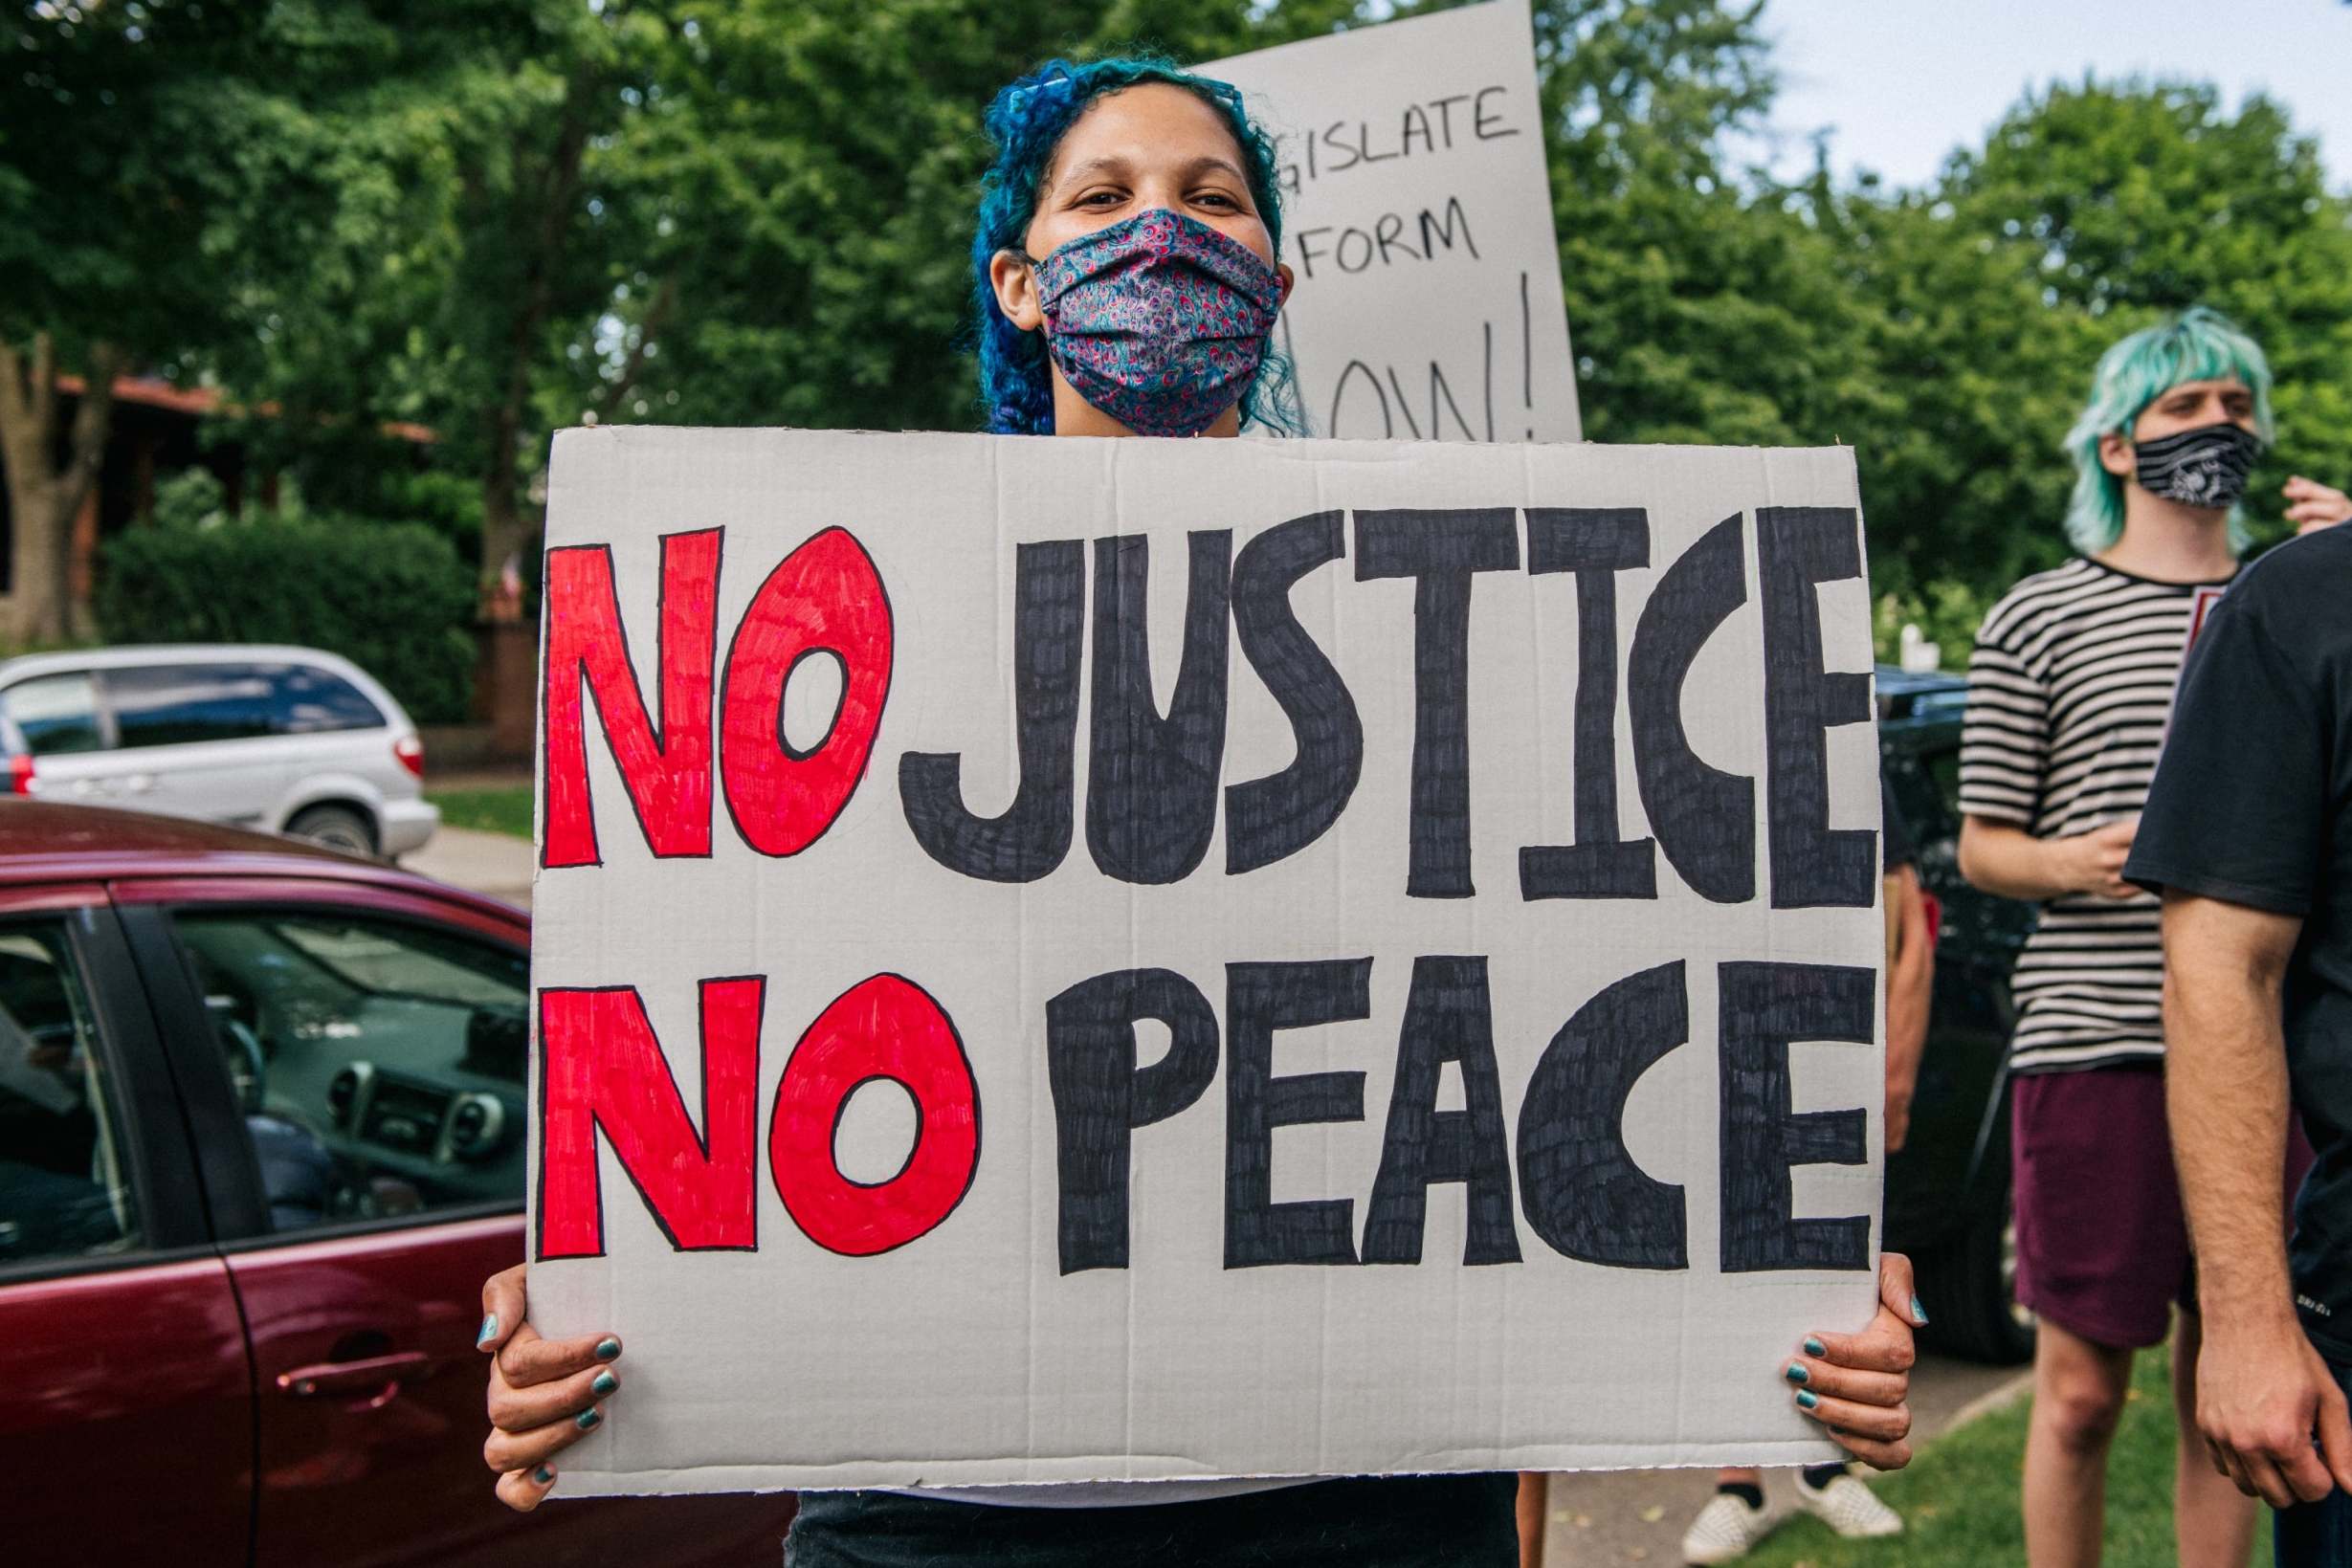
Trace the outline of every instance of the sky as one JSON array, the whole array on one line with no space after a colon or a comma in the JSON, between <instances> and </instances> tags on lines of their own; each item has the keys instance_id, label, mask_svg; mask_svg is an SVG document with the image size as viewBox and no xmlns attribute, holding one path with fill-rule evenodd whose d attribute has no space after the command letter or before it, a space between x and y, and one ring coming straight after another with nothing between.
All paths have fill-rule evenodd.
<instances>
[{"instance_id":1,"label":"sky","mask_svg":"<svg viewBox=\"0 0 2352 1568\"><path fill-rule=\"evenodd\" d=\"M2029 87L2095 71L2102 79L2133 74L2215 80L2232 110L2247 93L2259 89L2286 105L2297 129L2317 134L2331 186L2352 190L2352 5L2341 0L1768 0L1764 17L1782 79L1768 144L1750 152L1788 177L1811 167L1810 132L1830 126L1831 166L1843 175L1867 166L1895 184L1927 183L1954 145L1977 143Z\"/></svg>"}]
</instances>

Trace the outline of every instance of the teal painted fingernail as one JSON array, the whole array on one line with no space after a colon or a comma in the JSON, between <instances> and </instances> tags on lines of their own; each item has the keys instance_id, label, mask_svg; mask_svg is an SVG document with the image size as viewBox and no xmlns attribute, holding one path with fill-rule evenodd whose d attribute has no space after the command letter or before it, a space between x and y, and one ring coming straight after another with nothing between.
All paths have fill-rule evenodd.
<instances>
[{"instance_id":1,"label":"teal painted fingernail","mask_svg":"<svg viewBox=\"0 0 2352 1568\"><path fill-rule=\"evenodd\" d=\"M476 1344L477 1350L485 1347L499 1335L499 1323L498 1315L494 1313L485 1315L478 1330Z\"/></svg>"},{"instance_id":2,"label":"teal painted fingernail","mask_svg":"<svg viewBox=\"0 0 2352 1568\"><path fill-rule=\"evenodd\" d=\"M1809 1372L1801 1362L1791 1362L1785 1370L1785 1378L1792 1383L1802 1384L1809 1381Z\"/></svg>"},{"instance_id":3,"label":"teal painted fingernail","mask_svg":"<svg viewBox=\"0 0 2352 1568\"><path fill-rule=\"evenodd\" d=\"M592 1407L581 1412L576 1419L576 1426L583 1431L589 1430L600 1424L603 1418L600 1411Z\"/></svg>"},{"instance_id":4,"label":"teal painted fingernail","mask_svg":"<svg viewBox=\"0 0 2352 1568\"><path fill-rule=\"evenodd\" d=\"M1910 1308L1911 1315L1916 1325L1924 1327L1929 1323L1929 1317L1916 1294L1911 1297Z\"/></svg>"},{"instance_id":5,"label":"teal painted fingernail","mask_svg":"<svg viewBox=\"0 0 2352 1568\"><path fill-rule=\"evenodd\" d=\"M620 1342L615 1338L608 1337L598 1341L593 1353L596 1358L601 1361L610 1362L616 1359L621 1353Z\"/></svg>"},{"instance_id":6,"label":"teal painted fingernail","mask_svg":"<svg viewBox=\"0 0 2352 1568\"><path fill-rule=\"evenodd\" d=\"M555 1472L547 1466L542 1465L531 1473L535 1483L543 1487L551 1485L555 1478Z\"/></svg>"},{"instance_id":7,"label":"teal painted fingernail","mask_svg":"<svg viewBox=\"0 0 2352 1568\"><path fill-rule=\"evenodd\" d=\"M598 1398L608 1397L618 1389L617 1378L609 1372L603 1372L591 1382L591 1393Z\"/></svg>"},{"instance_id":8,"label":"teal painted fingernail","mask_svg":"<svg viewBox=\"0 0 2352 1568\"><path fill-rule=\"evenodd\" d=\"M1806 1355L1818 1358L1826 1358L1826 1346L1818 1337L1808 1336L1802 1341L1801 1347Z\"/></svg>"},{"instance_id":9,"label":"teal painted fingernail","mask_svg":"<svg viewBox=\"0 0 2352 1568\"><path fill-rule=\"evenodd\" d=\"M1796 1402L1800 1408L1809 1411L1815 1408L1819 1403L1818 1396L1809 1390L1799 1390L1795 1397Z\"/></svg>"}]
</instances>

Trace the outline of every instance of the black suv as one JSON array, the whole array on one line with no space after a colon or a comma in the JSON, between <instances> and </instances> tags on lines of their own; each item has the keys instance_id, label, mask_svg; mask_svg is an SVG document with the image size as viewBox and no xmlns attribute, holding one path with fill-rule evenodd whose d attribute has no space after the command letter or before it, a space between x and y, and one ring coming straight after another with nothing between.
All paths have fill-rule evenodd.
<instances>
[{"instance_id":1,"label":"black suv","mask_svg":"<svg viewBox=\"0 0 2352 1568\"><path fill-rule=\"evenodd\" d=\"M1936 1348L1975 1359L2011 1364L2030 1358L2035 1337L2031 1315L2014 1303L2015 1248L2011 1217L2008 1079L2004 1065L2015 1015L2009 989L2009 971L2037 917L2032 905L1984 894L1965 883L1958 868L1958 769L1965 682L1950 674L1914 674L1880 666L1877 692L1881 757L1896 804L1915 843L1924 890L1942 908L1942 928L1935 956L1933 1008L1906 1146L1888 1161L1884 1245L1912 1256L1930 1326L1922 1337Z\"/></svg>"}]
</instances>

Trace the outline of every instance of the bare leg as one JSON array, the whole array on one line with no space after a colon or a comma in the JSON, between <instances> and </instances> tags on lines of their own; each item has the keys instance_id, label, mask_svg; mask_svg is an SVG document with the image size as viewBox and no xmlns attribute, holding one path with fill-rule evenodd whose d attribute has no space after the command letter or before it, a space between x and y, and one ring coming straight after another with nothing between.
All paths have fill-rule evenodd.
<instances>
[{"instance_id":1,"label":"bare leg","mask_svg":"<svg viewBox=\"0 0 2352 1568\"><path fill-rule=\"evenodd\" d=\"M2023 1486L2024 1519L2028 1559L2032 1568L2095 1568L2100 1557L2107 1460L2111 1443L2126 1396L2133 1352L2096 1344L2045 1319L2040 1325L2034 1370L2034 1394L2026 1450Z\"/></svg>"},{"instance_id":2,"label":"bare leg","mask_svg":"<svg viewBox=\"0 0 2352 1568\"><path fill-rule=\"evenodd\" d=\"M1763 1473L1760 1469L1751 1468L1745 1469L1726 1468L1719 1470L1719 1486L1742 1484L1762 1487Z\"/></svg>"},{"instance_id":3,"label":"bare leg","mask_svg":"<svg viewBox=\"0 0 2352 1568\"><path fill-rule=\"evenodd\" d=\"M1547 1514L1547 1476L1538 1472L1520 1472L1517 1501L1517 1516L1520 1552L1520 1568L1542 1568Z\"/></svg>"},{"instance_id":4,"label":"bare leg","mask_svg":"<svg viewBox=\"0 0 2352 1568\"><path fill-rule=\"evenodd\" d=\"M2172 1344L2174 1402L2178 1430L2176 1469L2176 1530L2180 1568L2236 1568L2251 1558L2256 1520L2256 1502L2239 1492L2230 1480L2214 1469L2198 1429L2196 1415L2196 1365L2201 1343L2201 1318L2195 1311L2184 1310L2177 1315Z\"/></svg>"}]
</instances>

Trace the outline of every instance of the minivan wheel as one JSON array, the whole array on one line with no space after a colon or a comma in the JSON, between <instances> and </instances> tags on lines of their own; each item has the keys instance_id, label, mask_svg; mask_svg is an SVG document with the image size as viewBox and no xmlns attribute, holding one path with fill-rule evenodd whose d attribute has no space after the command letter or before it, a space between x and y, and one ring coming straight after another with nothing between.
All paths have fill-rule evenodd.
<instances>
[{"instance_id":1,"label":"minivan wheel","mask_svg":"<svg viewBox=\"0 0 2352 1568\"><path fill-rule=\"evenodd\" d=\"M2018 1364L2031 1358L2037 1335L2033 1315L2015 1299L2016 1256L2015 1226L2006 1181L1997 1204L1983 1204L1958 1237L1916 1261L1918 1291L1931 1321L1921 1336L1927 1344L1967 1359L2001 1365Z\"/></svg>"},{"instance_id":2,"label":"minivan wheel","mask_svg":"<svg viewBox=\"0 0 2352 1568\"><path fill-rule=\"evenodd\" d=\"M285 831L288 836L308 841L342 852L364 857L373 856L376 850L372 827L364 815L350 808L338 806L318 806L302 809L288 823Z\"/></svg>"}]
</instances>

